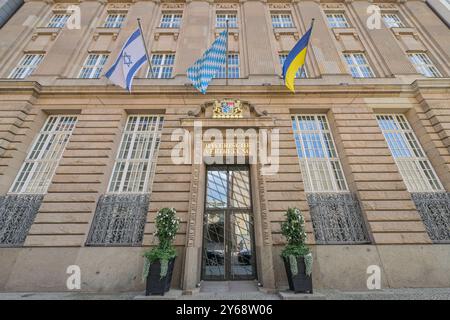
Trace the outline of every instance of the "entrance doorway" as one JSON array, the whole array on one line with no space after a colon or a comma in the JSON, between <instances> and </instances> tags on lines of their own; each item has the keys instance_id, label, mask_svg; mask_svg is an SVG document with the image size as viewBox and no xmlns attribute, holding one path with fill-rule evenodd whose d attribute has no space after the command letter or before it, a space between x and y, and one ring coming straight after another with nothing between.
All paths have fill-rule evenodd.
<instances>
[{"instance_id":1,"label":"entrance doorway","mask_svg":"<svg viewBox=\"0 0 450 320\"><path fill-rule=\"evenodd\" d=\"M248 280L256 278L256 271L252 204L249 167L245 165L234 165L230 166L208 166L206 172L206 194L204 216L203 242L202 275L202 280Z\"/></svg>"}]
</instances>

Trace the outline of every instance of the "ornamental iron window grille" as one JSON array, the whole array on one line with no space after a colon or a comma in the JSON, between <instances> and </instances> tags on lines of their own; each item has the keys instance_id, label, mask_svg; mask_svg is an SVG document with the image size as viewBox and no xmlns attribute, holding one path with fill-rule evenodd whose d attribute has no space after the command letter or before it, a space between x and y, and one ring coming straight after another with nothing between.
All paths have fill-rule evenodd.
<instances>
[{"instance_id":1,"label":"ornamental iron window grille","mask_svg":"<svg viewBox=\"0 0 450 320\"><path fill-rule=\"evenodd\" d=\"M18 64L16 68L14 68L8 78L13 79L23 79L31 75L38 66L43 59L44 58L44 54L25 54Z\"/></svg>"},{"instance_id":2,"label":"ornamental iron window grille","mask_svg":"<svg viewBox=\"0 0 450 320\"><path fill-rule=\"evenodd\" d=\"M271 19L273 28L294 28L294 25L291 13L272 13L271 15Z\"/></svg>"},{"instance_id":3,"label":"ornamental iron window grille","mask_svg":"<svg viewBox=\"0 0 450 320\"><path fill-rule=\"evenodd\" d=\"M350 26L344 14L342 13L327 13L326 15L329 27L332 28L349 28Z\"/></svg>"},{"instance_id":4,"label":"ornamental iron window grille","mask_svg":"<svg viewBox=\"0 0 450 320\"><path fill-rule=\"evenodd\" d=\"M307 78L307 72L305 66L301 67L296 73L295 78ZM281 70L283 67L284 63L287 58L288 54L286 53L279 53L279 59L281 66Z\"/></svg>"},{"instance_id":5,"label":"ornamental iron window grille","mask_svg":"<svg viewBox=\"0 0 450 320\"><path fill-rule=\"evenodd\" d=\"M410 61L414 66L418 73L420 73L425 76L428 77L442 77L441 73L439 71L435 66L426 53L422 52L423 53L408 53L408 57Z\"/></svg>"},{"instance_id":6,"label":"ornamental iron window grille","mask_svg":"<svg viewBox=\"0 0 450 320\"><path fill-rule=\"evenodd\" d=\"M231 79L236 79L240 77L240 63L239 54L237 53L231 53L233 54L228 54L228 78ZM225 79L227 75L226 74L226 65L222 65L218 71L214 78L219 79Z\"/></svg>"},{"instance_id":7,"label":"ornamental iron window grille","mask_svg":"<svg viewBox=\"0 0 450 320\"><path fill-rule=\"evenodd\" d=\"M148 70L147 78L165 79L172 78L172 75L175 58L175 54L153 54L151 58L152 69L152 73Z\"/></svg>"},{"instance_id":8,"label":"ornamental iron window grille","mask_svg":"<svg viewBox=\"0 0 450 320\"><path fill-rule=\"evenodd\" d=\"M226 22L228 19L228 27L231 28L238 28L237 15L236 13L217 13L216 16L216 28L226 28Z\"/></svg>"},{"instance_id":9,"label":"ornamental iron window grille","mask_svg":"<svg viewBox=\"0 0 450 320\"><path fill-rule=\"evenodd\" d=\"M374 74L364 54L362 53L345 53L344 58L347 64L351 74L354 78L370 78L374 77Z\"/></svg>"},{"instance_id":10,"label":"ornamental iron window grille","mask_svg":"<svg viewBox=\"0 0 450 320\"><path fill-rule=\"evenodd\" d=\"M297 115L292 117L292 125L300 166L304 179L304 183L306 192L348 192L347 186L337 152L334 143L327 119L325 115Z\"/></svg>"},{"instance_id":11,"label":"ornamental iron window grille","mask_svg":"<svg viewBox=\"0 0 450 320\"><path fill-rule=\"evenodd\" d=\"M180 13L164 13L161 18L160 27L161 28L180 28L182 18L182 14Z\"/></svg>"},{"instance_id":12,"label":"ornamental iron window grille","mask_svg":"<svg viewBox=\"0 0 450 320\"><path fill-rule=\"evenodd\" d=\"M122 13L123 14L108 14L107 16L104 24L103 27L108 28L121 28L124 21L126 17L126 14Z\"/></svg>"},{"instance_id":13,"label":"ornamental iron window grille","mask_svg":"<svg viewBox=\"0 0 450 320\"><path fill-rule=\"evenodd\" d=\"M108 58L108 54L89 54L80 72L79 78L86 79L97 79L99 78L104 65L106 62Z\"/></svg>"},{"instance_id":14,"label":"ornamental iron window grille","mask_svg":"<svg viewBox=\"0 0 450 320\"><path fill-rule=\"evenodd\" d=\"M155 170L163 123L163 117L152 115L130 115L125 126L115 164L108 188L108 193L150 193Z\"/></svg>"},{"instance_id":15,"label":"ornamental iron window grille","mask_svg":"<svg viewBox=\"0 0 450 320\"><path fill-rule=\"evenodd\" d=\"M386 114L377 116L378 123L387 142L388 146L401 174L409 192L423 192L444 191L443 187L432 167L427 157L414 133L406 119L402 114Z\"/></svg>"},{"instance_id":16,"label":"ornamental iron window grille","mask_svg":"<svg viewBox=\"0 0 450 320\"><path fill-rule=\"evenodd\" d=\"M307 193L307 199L310 209L310 213L314 230L315 237L317 244L330 244L349 243L353 244L364 243L368 243L369 240L359 203L355 196L349 193Z\"/></svg>"},{"instance_id":17,"label":"ornamental iron window grille","mask_svg":"<svg viewBox=\"0 0 450 320\"><path fill-rule=\"evenodd\" d=\"M389 13L385 13L387 14L382 14L382 17L386 27L390 28L394 28L405 27L405 25L397 14Z\"/></svg>"},{"instance_id":18,"label":"ornamental iron window grille","mask_svg":"<svg viewBox=\"0 0 450 320\"><path fill-rule=\"evenodd\" d=\"M59 14L53 14L53 15L47 25L48 28L63 28L71 15L72 14L61 14L57 13Z\"/></svg>"},{"instance_id":19,"label":"ornamental iron window grille","mask_svg":"<svg viewBox=\"0 0 450 320\"><path fill-rule=\"evenodd\" d=\"M49 117L34 142L10 190L11 193L45 194L53 176L77 121L77 117L69 115L59 115Z\"/></svg>"},{"instance_id":20,"label":"ornamental iron window grille","mask_svg":"<svg viewBox=\"0 0 450 320\"><path fill-rule=\"evenodd\" d=\"M101 196L97 204L95 216L91 228L86 245L93 246L123 245L133 246L137 246L141 245L143 238L147 215L149 204L149 194L107 194Z\"/></svg>"},{"instance_id":21,"label":"ornamental iron window grille","mask_svg":"<svg viewBox=\"0 0 450 320\"><path fill-rule=\"evenodd\" d=\"M7 195L0 196L0 246L20 246L24 243L30 228L33 223L42 201L44 194L9 194Z\"/></svg>"}]
</instances>

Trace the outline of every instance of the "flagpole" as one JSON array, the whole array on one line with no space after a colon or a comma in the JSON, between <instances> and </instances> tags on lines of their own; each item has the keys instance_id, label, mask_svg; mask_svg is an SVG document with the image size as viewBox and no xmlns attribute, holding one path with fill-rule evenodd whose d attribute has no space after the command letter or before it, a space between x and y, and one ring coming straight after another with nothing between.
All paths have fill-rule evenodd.
<instances>
[{"instance_id":1,"label":"flagpole","mask_svg":"<svg viewBox=\"0 0 450 320\"><path fill-rule=\"evenodd\" d=\"M144 35L141 24L140 18L137 18L138 26L140 30L140 34L141 32L143 42L146 55L149 67L151 77L153 78L153 71L151 62L150 58L146 44L144 37Z\"/></svg>"},{"instance_id":2,"label":"flagpole","mask_svg":"<svg viewBox=\"0 0 450 320\"><path fill-rule=\"evenodd\" d=\"M229 22L227 17L226 22L226 86L228 86L228 52L229 50L228 45L229 47L228 43L229 35L228 37L229 27Z\"/></svg>"}]
</instances>

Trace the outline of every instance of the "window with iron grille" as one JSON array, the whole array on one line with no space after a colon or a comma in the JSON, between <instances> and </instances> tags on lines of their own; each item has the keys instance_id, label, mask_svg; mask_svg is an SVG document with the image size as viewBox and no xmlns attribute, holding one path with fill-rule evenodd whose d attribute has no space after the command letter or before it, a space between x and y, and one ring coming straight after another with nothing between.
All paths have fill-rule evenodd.
<instances>
[{"instance_id":1,"label":"window with iron grille","mask_svg":"<svg viewBox=\"0 0 450 320\"><path fill-rule=\"evenodd\" d=\"M306 192L338 192L347 191L347 186L329 126L325 115L298 115L292 117L292 124L297 151L304 180L305 188Z\"/></svg>"},{"instance_id":2,"label":"window with iron grille","mask_svg":"<svg viewBox=\"0 0 450 320\"><path fill-rule=\"evenodd\" d=\"M172 78L173 66L174 66L175 54L152 54L151 60L152 68L152 74L149 69L147 77L150 78L163 79Z\"/></svg>"},{"instance_id":3,"label":"window with iron grille","mask_svg":"<svg viewBox=\"0 0 450 320\"><path fill-rule=\"evenodd\" d=\"M272 24L273 28L293 28L294 26L292 15L289 13L272 13L271 16Z\"/></svg>"},{"instance_id":4,"label":"window with iron grille","mask_svg":"<svg viewBox=\"0 0 450 320\"><path fill-rule=\"evenodd\" d=\"M53 15L47 25L47 27L52 28L63 28L71 15L72 14L61 14L57 13L59 14L53 14Z\"/></svg>"},{"instance_id":5,"label":"window with iron grille","mask_svg":"<svg viewBox=\"0 0 450 320\"><path fill-rule=\"evenodd\" d=\"M443 191L443 188L428 159L414 133L406 119L402 114L387 114L385 115L377 115L377 120L401 174L407 187L410 192Z\"/></svg>"},{"instance_id":6,"label":"window with iron grille","mask_svg":"<svg viewBox=\"0 0 450 320\"><path fill-rule=\"evenodd\" d=\"M354 78L369 78L374 77L374 74L370 66L367 61L366 56L362 53L345 53L344 58L347 64L351 74Z\"/></svg>"},{"instance_id":7,"label":"window with iron grille","mask_svg":"<svg viewBox=\"0 0 450 320\"><path fill-rule=\"evenodd\" d=\"M94 79L99 78L103 68L104 64L105 64L108 57L108 54L89 54L85 61L85 62L80 72L79 78L88 79Z\"/></svg>"},{"instance_id":8,"label":"window with iron grille","mask_svg":"<svg viewBox=\"0 0 450 320\"><path fill-rule=\"evenodd\" d=\"M17 176L15 181L10 189L10 193L45 194L64 151L70 136L75 126L77 120L77 116L60 115L62 116L50 116L47 120L39 134L35 140L30 151Z\"/></svg>"},{"instance_id":9,"label":"window with iron grille","mask_svg":"<svg viewBox=\"0 0 450 320\"><path fill-rule=\"evenodd\" d=\"M107 16L104 24L103 27L108 28L121 28L124 21L126 17L126 14L122 13L123 14L108 14Z\"/></svg>"},{"instance_id":10,"label":"window with iron grille","mask_svg":"<svg viewBox=\"0 0 450 320\"><path fill-rule=\"evenodd\" d=\"M163 117L152 115L130 115L128 119L122 138L109 186L108 193L149 193L156 164L157 155L163 123Z\"/></svg>"},{"instance_id":11,"label":"window with iron grille","mask_svg":"<svg viewBox=\"0 0 450 320\"><path fill-rule=\"evenodd\" d=\"M386 13L381 15L385 24L387 28L401 27L405 27L404 23L402 21L398 15L396 14L388 13Z\"/></svg>"},{"instance_id":12,"label":"window with iron grille","mask_svg":"<svg viewBox=\"0 0 450 320\"><path fill-rule=\"evenodd\" d=\"M349 23L348 23L346 18L344 14L342 13L327 13L326 15L329 27L332 28L346 28L350 27Z\"/></svg>"},{"instance_id":13,"label":"window with iron grille","mask_svg":"<svg viewBox=\"0 0 450 320\"><path fill-rule=\"evenodd\" d=\"M182 18L182 14L180 13L163 13L162 18L161 16L160 28L180 28Z\"/></svg>"},{"instance_id":14,"label":"window with iron grille","mask_svg":"<svg viewBox=\"0 0 450 320\"><path fill-rule=\"evenodd\" d=\"M427 77L440 77L442 76L438 69L435 66L426 53L409 53L408 56L409 59L414 66L418 72Z\"/></svg>"},{"instance_id":15,"label":"window with iron grille","mask_svg":"<svg viewBox=\"0 0 450 320\"><path fill-rule=\"evenodd\" d=\"M296 73L295 78L308 78L305 66L301 67ZM287 53L279 53L279 58L281 66L281 70L282 69L285 61L288 55Z\"/></svg>"},{"instance_id":16,"label":"window with iron grille","mask_svg":"<svg viewBox=\"0 0 450 320\"><path fill-rule=\"evenodd\" d=\"M240 77L240 69L239 64L240 66L239 59L239 54L235 53L231 53L233 54L228 54L228 78L231 79L235 78L236 79ZM215 76L214 78L222 78L222 79L226 78L226 64L222 65L218 72Z\"/></svg>"},{"instance_id":17,"label":"window with iron grille","mask_svg":"<svg viewBox=\"0 0 450 320\"><path fill-rule=\"evenodd\" d=\"M219 13L219 11L216 15L216 28L226 28L226 22L228 19L228 27L231 28L238 28L237 18L237 14L235 13Z\"/></svg>"},{"instance_id":18,"label":"window with iron grille","mask_svg":"<svg viewBox=\"0 0 450 320\"><path fill-rule=\"evenodd\" d=\"M23 79L27 77L33 73L44 57L44 54L25 54L23 58L21 59L16 68L14 68L14 69L9 76L9 78L14 79Z\"/></svg>"}]
</instances>

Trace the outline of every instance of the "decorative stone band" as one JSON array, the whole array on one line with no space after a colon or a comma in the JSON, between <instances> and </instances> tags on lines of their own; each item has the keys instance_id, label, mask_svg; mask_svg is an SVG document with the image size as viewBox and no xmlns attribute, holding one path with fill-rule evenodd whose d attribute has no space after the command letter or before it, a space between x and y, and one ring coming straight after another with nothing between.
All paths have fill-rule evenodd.
<instances>
[{"instance_id":1,"label":"decorative stone band","mask_svg":"<svg viewBox=\"0 0 450 320\"><path fill-rule=\"evenodd\" d=\"M310 207L310 213L313 225L316 243L321 244L336 244L340 243L353 244L366 243L370 242L367 233L358 201L355 196L350 193L310 193L306 196Z\"/></svg>"},{"instance_id":2,"label":"decorative stone band","mask_svg":"<svg viewBox=\"0 0 450 320\"><path fill-rule=\"evenodd\" d=\"M0 246L20 246L24 243L30 228L40 207L43 198L43 194L13 194L7 195L0 196Z\"/></svg>"},{"instance_id":3,"label":"decorative stone band","mask_svg":"<svg viewBox=\"0 0 450 320\"><path fill-rule=\"evenodd\" d=\"M432 241L437 243L442 242L450 243L450 193L442 192L426 192L424 193L412 193L411 196L424 223L429 236Z\"/></svg>"},{"instance_id":4,"label":"decorative stone band","mask_svg":"<svg viewBox=\"0 0 450 320\"><path fill-rule=\"evenodd\" d=\"M143 238L149 204L149 194L110 194L101 196L98 201L94 218L88 237L86 245L95 246L128 245L133 246L137 246L141 245Z\"/></svg>"}]
</instances>

